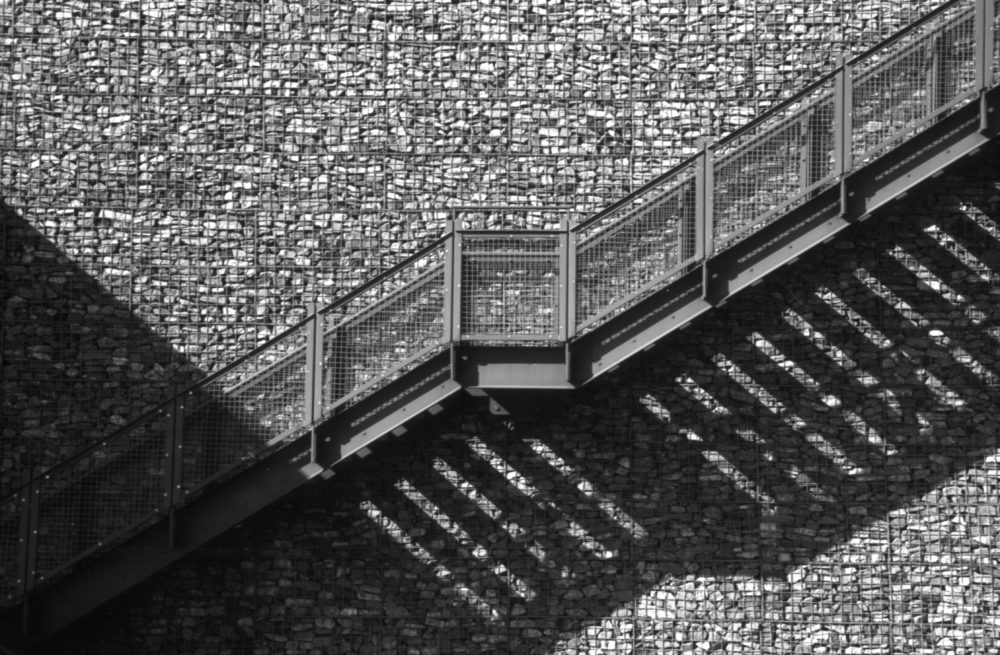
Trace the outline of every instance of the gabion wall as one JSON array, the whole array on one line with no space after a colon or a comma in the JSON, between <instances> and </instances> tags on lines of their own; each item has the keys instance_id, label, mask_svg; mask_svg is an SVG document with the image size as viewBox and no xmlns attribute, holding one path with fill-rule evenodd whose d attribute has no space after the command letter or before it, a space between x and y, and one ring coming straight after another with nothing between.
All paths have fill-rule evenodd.
<instances>
[{"instance_id":1,"label":"gabion wall","mask_svg":"<svg viewBox=\"0 0 1000 655\"><path fill-rule=\"evenodd\" d=\"M745 0L426 2L130 0L8 0L0 4L0 185L7 207L0 239L4 248L2 489L18 476L12 469L50 464L161 400L168 387L220 367L303 316L307 301L327 301L438 235L449 216L477 225L551 225L559 218L576 219L616 199L692 152L698 138L722 135L830 68L838 53L861 51L940 2L922 1Z\"/></svg>"},{"instance_id":2,"label":"gabion wall","mask_svg":"<svg viewBox=\"0 0 1000 655\"><path fill-rule=\"evenodd\" d=\"M510 417L495 416L471 399L463 410L388 442L332 479L309 486L136 589L40 652L107 653L518 653L602 654L725 653L784 655L804 653L996 654L1000 648L1000 442L1000 309L1000 202L999 151L912 192L910 201L813 253L608 377L566 397L510 406Z\"/></svg>"}]
</instances>

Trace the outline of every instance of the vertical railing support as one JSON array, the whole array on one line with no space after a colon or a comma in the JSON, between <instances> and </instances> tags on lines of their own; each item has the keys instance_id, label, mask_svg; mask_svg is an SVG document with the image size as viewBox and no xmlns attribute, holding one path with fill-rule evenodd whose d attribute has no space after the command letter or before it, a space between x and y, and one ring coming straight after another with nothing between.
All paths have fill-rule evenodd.
<instances>
[{"instance_id":1,"label":"vertical railing support","mask_svg":"<svg viewBox=\"0 0 1000 655\"><path fill-rule=\"evenodd\" d=\"M835 90L835 154L837 175L839 179L840 197L840 216L846 216L848 212L847 181L847 174L851 171L853 164L852 126L853 114L853 93L851 69L843 54L839 56Z\"/></svg>"},{"instance_id":2,"label":"vertical railing support","mask_svg":"<svg viewBox=\"0 0 1000 655\"><path fill-rule=\"evenodd\" d=\"M322 318L317 303L308 303L308 310L309 318L306 329L306 353L304 391L303 422L305 426L309 426L311 443L310 452L310 463L315 463L317 459L317 446L315 430L315 423L322 414L323 354L323 329L321 324Z\"/></svg>"},{"instance_id":3,"label":"vertical railing support","mask_svg":"<svg viewBox=\"0 0 1000 655\"><path fill-rule=\"evenodd\" d=\"M33 462L28 465L25 479L24 494L20 499L22 506L19 562L21 607L22 611L21 626L22 634L28 634L30 623L30 606L28 600L28 595L33 589L35 584L37 559L39 487L34 474L34 466Z\"/></svg>"},{"instance_id":4,"label":"vertical railing support","mask_svg":"<svg viewBox=\"0 0 1000 655\"><path fill-rule=\"evenodd\" d=\"M714 251L714 208L713 199L714 177L714 152L713 145L705 139L699 142L700 151L696 171L695 218L696 237L695 242L696 258L702 265L702 286L703 298L708 298L709 292L709 277L707 263Z\"/></svg>"},{"instance_id":5,"label":"vertical railing support","mask_svg":"<svg viewBox=\"0 0 1000 655\"><path fill-rule=\"evenodd\" d=\"M463 292L462 283L462 229L452 220L451 225L451 256L449 262L451 273L451 283L450 287L451 297L451 343L454 345L461 341L462 333L462 296Z\"/></svg>"},{"instance_id":6,"label":"vertical railing support","mask_svg":"<svg viewBox=\"0 0 1000 655\"><path fill-rule=\"evenodd\" d=\"M577 298L577 246L578 234L571 229L568 219L565 219L565 237L566 269L565 310L566 330L565 337L567 341L573 338L576 332L577 316L576 308Z\"/></svg>"},{"instance_id":7,"label":"vertical railing support","mask_svg":"<svg viewBox=\"0 0 1000 655\"><path fill-rule=\"evenodd\" d=\"M454 252L454 219L446 219L445 232L447 238L444 245L445 250L444 263L443 333L442 338L445 345L451 344L455 339L454 334L454 317L453 313L455 288Z\"/></svg>"},{"instance_id":8,"label":"vertical railing support","mask_svg":"<svg viewBox=\"0 0 1000 655\"><path fill-rule=\"evenodd\" d=\"M176 530L175 509L179 505L183 470L183 422L186 395L182 394L179 385L174 385L172 397L167 412L167 431L165 460L166 464L166 487L164 495L164 507L168 517L168 547L173 548L176 543Z\"/></svg>"},{"instance_id":9,"label":"vertical railing support","mask_svg":"<svg viewBox=\"0 0 1000 655\"><path fill-rule=\"evenodd\" d=\"M985 92L992 85L993 77L993 56L995 36L993 32L995 16L994 0L976 0L974 27L976 35L976 49L975 64L976 84L979 95L980 117L980 131L984 133L988 130L989 124L988 108Z\"/></svg>"},{"instance_id":10,"label":"vertical railing support","mask_svg":"<svg viewBox=\"0 0 1000 655\"><path fill-rule=\"evenodd\" d=\"M557 314L558 322L556 333L557 340L563 342L567 341L570 331L569 323L570 317L570 307L569 284L570 273L569 266L570 259L569 252L569 238L568 219L562 218L560 222L560 239L558 259L558 292L556 301L559 305Z\"/></svg>"}]
</instances>

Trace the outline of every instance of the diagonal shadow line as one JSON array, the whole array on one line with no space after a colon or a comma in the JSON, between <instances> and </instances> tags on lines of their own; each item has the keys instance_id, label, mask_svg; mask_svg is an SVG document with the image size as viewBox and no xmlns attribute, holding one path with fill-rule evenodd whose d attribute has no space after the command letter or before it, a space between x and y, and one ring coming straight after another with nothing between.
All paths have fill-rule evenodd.
<instances>
[{"instance_id":1,"label":"diagonal shadow line","mask_svg":"<svg viewBox=\"0 0 1000 655\"><path fill-rule=\"evenodd\" d=\"M149 414L131 424L126 422L172 397L174 385L187 385L202 377L202 372L134 313L7 204L0 203L2 220L4 318L3 323L3 437L0 441L0 479L5 495L24 482L22 474L34 470L38 487L38 578L49 581L68 570L64 567L113 548L114 542L157 520L168 491L165 453L169 431L161 417ZM219 476L235 462L247 464L246 448L260 439L262 417L243 412L244 397L224 398L212 388L200 389L191 399L182 470L186 492ZM1 517L3 534L19 535L20 511ZM10 553L3 553L3 566L14 564ZM210 429L195 423L210 416ZM108 426L87 430L86 425Z\"/></svg>"},{"instance_id":2,"label":"diagonal shadow line","mask_svg":"<svg viewBox=\"0 0 1000 655\"><path fill-rule=\"evenodd\" d=\"M532 526L565 522L564 515L568 514L543 495L537 498L532 498L521 491L509 480L470 449L464 452L446 451L440 455L454 468L455 468L484 495L489 497L492 502L503 510L506 516L528 529L528 536L533 538ZM568 562L576 572L586 571L594 562L600 561L591 550L580 548L581 539L567 534L565 538L574 543L579 553L579 561ZM493 447L494 451L502 458L506 457L505 449ZM521 544L520 549L527 556L526 544ZM471 463L470 467L462 469L462 463ZM496 446L492 438L487 444ZM542 543L543 549L547 545Z\"/></svg>"},{"instance_id":3,"label":"diagonal shadow line","mask_svg":"<svg viewBox=\"0 0 1000 655\"><path fill-rule=\"evenodd\" d=\"M459 526L477 544L487 549L488 553L483 559L494 562L494 569L488 570L484 561L478 568L489 573L495 573L497 565L502 565L515 577L526 582L530 590L535 591L538 585L533 583L541 577L551 581L559 578L558 571L551 571L558 565L552 560L540 560L529 550L535 546L531 534L511 535L503 528L496 529L498 525L505 525L506 517L497 519L488 516L472 501L466 496L457 492L452 494L431 475L432 468L414 472L409 479L420 492L433 503L454 523ZM462 543L442 528L437 538L445 542L453 542L450 549L462 548L469 550L471 545ZM425 516L421 522L425 523L432 520ZM498 540L497 532L503 532L504 536ZM512 596L517 593L512 589Z\"/></svg>"},{"instance_id":4,"label":"diagonal shadow line","mask_svg":"<svg viewBox=\"0 0 1000 655\"><path fill-rule=\"evenodd\" d=\"M919 262L942 281L967 299L966 306L956 305L957 308L965 310L976 309L981 311L988 321L990 317L990 310L983 311L976 305L988 299L992 285L979 277L978 273L974 270L956 254L948 251L936 240L923 230L914 235L913 240L919 251L935 253L939 256L921 257ZM953 229L944 233L958 242L956 235L965 225L959 226L961 219L953 216L949 222ZM961 266L969 274L960 276L952 275L953 268L949 264ZM997 242L986 231L980 229L984 237L994 243L993 250L985 252L997 253ZM994 276L1000 271L1000 266L994 268L984 261ZM979 226L965 218L964 224Z\"/></svg>"},{"instance_id":5,"label":"diagonal shadow line","mask_svg":"<svg viewBox=\"0 0 1000 655\"><path fill-rule=\"evenodd\" d=\"M499 614L505 614L506 598L517 593L504 577L491 568L484 559L497 561L493 553L482 559L472 556L473 545L461 542L425 513L399 489L391 485L379 491L378 509L407 533L412 541L422 547L438 565L449 571L455 584L462 584L488 603Z\"/></svg>"},{"instance_id":6,"label":"diagonal shadow line","mask_svg":"<svg viewBox=\"0 0 1000 655\"><path fill-rule=\"evenodd\" d=\"M852 280L852 286L857 287L856 293L866 297L866 302L858 304L855 308L858 313L873 322L881 321L888 331L906 335L883 355L882 371L886 388L893 390L911 390L915 387L907 386L908 381L914 379L913 368L925 368L933 373L937 365L932 362L915 362L904 346L906 339L914 337L925 338L931 328L917 325L901 311L859 281ZM933 395L929 388L922 384L916 387L919 391L922 400L930 399ZM954 311L954 307L938 298L937 307L949 311ZM897 292L909 293L906 288L896 286L891 291L905 300L905 297ZM937 295L932 293L918 300L926 301ZM956 339L957 345L969 345L961 339ZM888 361L894 362L893 368L889 368ZM942 324L938 327L949 328L948 324ZM988 334L982 332L983 336L988 338ZM886 262L887 267L891 264Z\"/></svg>"},{"instance_id":7,"label":"diagonal shadow line","mask_svg":"<svg viewBox=\"0 0 1000 655\"><path fill-rule=\"evenodd\" d=\"M908 304L915 311L922 316L931 316L927 321L930 325L922 326L915 323L897 308L892 306L887 300L873 293L884 309L883 314L894 315L897 320L892 329L924 337L932 329L938 329L949 338L951 342L969 352L976 352L977 348L969 342L967 335L978 336L988 340L991 338L985 326L978 326L971 323L964 329L958 331L952 322L934 317L946 317L962 310L961 306L948 301L935 291L923 285L918 284L919 277L890 255L884 254L877 263L881 271L891 271L893 275L883 277L885 285L898 297ZM1000 359L983 356L979 361L995 375L1000 375ZM924 368L933 369L939 367L934 357L926 357L932 361L921 364ZM910 279L913 284L901 284L895 280ZM974 377L974 373L966 369L967 374Z\"/></svg>"},{"instance_id":8,"label":"diagonal shadow line","mask_svg":"<svg viewBox=\"0 0 1000 655\"><path fill-rule=\"evenodd\" d=\"M3 348L4 426L0 494L21 482L17 473L33 466L46 469L159 403L169 395L171 385L189 383L202 374L190 361L154 332L137 316L16 211L0 199L3 249Z\"/></svg>"},{"instance_id":9,"label":"diagonal shadow line","mask_svg":"<svg viewBox=\"0 0 1000 655\"><path fill-rule=\"evenodd\" d=\"M997 247L998 237L1000 233L1000 212L995 207L974 205L983 218L993 223L994 227L992 232L983 225L979 223L965 210L958 205L951 214L937 221L937 225L943 228L947 236L953 239L983 263L993 275L1000 274L1000 251Z\"/></svg>"},{"instance_id":10,"label":"diagonal shadow line","mask_svg":"<svg viewBox=\"0 0 1000 655\"><path fill-rule=\"evenodd\" d=\"M760 398L754 398L764 412L761 416L767 423L767 427L777 427L783 429L760 432L779 435L786 429L801 435L808 431L814 432L824 437L832 437L838 444L861 452L865 461L880 454L872 447L867 447L836 437L837 431L853 432L852 427L837 410L826 406L820 393L806 386L757 347L751 344L751 350L733 354L732 361L766 391L786 407L780 411L763 405ZM848 477L841 467L811 443L808 448L818 460L829 463L828 473L819 481L824 485L836 490L842 481ZM815 419L803 417L812 415L820 410L831 422L825 425L818 423ZM764 437L765 441L779 447L783 444L774 437ZM727 376L734 385L740 384L720 368L720 373Z\"/></svg>"}]
</instances>

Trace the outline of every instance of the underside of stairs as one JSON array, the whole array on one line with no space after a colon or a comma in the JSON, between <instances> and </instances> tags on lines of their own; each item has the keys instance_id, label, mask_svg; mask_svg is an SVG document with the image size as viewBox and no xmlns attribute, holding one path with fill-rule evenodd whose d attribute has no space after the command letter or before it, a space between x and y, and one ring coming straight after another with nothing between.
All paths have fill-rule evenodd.
<instances>
[{"instance_id":1,"label":"underside of stairs","mask_svg":"<svg viewBox=\"0 0 1000 655\"><path fill-rule=\"evenodd\" d=\"M754 121L584 222L546 231L483 231L452 223L449 232L402 263L324 308L313 308L307 320L214 375L169 399L150 413L49 471L28 479L16 493L0 500L0 633L19 646L43 639L312 479L329 476L346 459L363 453L377 440L404 433L415 420L442 412L466 393L499 397L540 390L571 390L599 377L842 231L877 216L879 209L992 142L1000 133L1000 77L995 0L955 0L839 68Z\"/></svg>"}]
</instances>

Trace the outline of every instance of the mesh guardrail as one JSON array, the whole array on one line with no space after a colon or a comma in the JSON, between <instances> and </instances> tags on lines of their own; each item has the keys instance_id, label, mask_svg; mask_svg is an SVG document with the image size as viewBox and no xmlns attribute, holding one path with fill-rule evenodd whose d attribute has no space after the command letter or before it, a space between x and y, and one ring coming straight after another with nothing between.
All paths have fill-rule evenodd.
<instances>
[{"instance_id":1,"label":"mesh guardrail","mask_svg":"<svg viewBox=\"0 0 1000 655\"><path fill-rule=\"evenodd\" d=\"M431 354L446 346L445 306L446 290L445 267L448 250L444 244L439 244L412 262L357 293L345 301L327 308L321 312L323 378L321 400L324 413L352 403L398 377Z\"/></svg>"},{"instance_id":2,"label":"mesh guardrail","mask_svg":"<svg viewBox=\"0 0 1000 655\"><path fill-rule=\"evenodd\" d=\"M461 339L473 340L554 340L559 338L559 318L561 303L561 261L563 235L536 235L499 234L495 235L463 235L461 241Z\"/></svg>"},{"instance_id":3,"label":"mesh guardrail","mask_svg":"<svg viewBox=\"0 0 1000 655\"><path fill-rule=\"evenodd\" d=\"M765 225L776 217L808 199L814 193L833 184L836 177L835 146L835 79L830 77L792 101L785 103L767 116L719 144L715 150L713 198L714 240L715 250L719 250Z\"/></svg>"},{"instance_id":4,"label":"mesh guardrail","mask_svg":"<svg viewBox=\"0 0 1000 655\"><path fill-rule=\"evenodd\" d=\"M49 470L38 473L28 485L0 500L0 604L14 603L29 586L55 578L75 563L159 518L203 488L251 464L264 453L305 431L313 422L369 396L445 348L451 339L518 344L552 343L588 331L667 285L703 258L723 250L840 181L840 174L875 160L937 120L976 98L980 79L1000 81L1000 42L981 56L994 70L978 70L979 39L975 0L955 0L816 83L756 121L572 230L492 233L460 230L440 240L223 370L196 385L120 431ZM489 207L471 218L485 225L505 225ZM528 217L543 227L560 218L541 211ZM1000 30L1000 17L986 27ZM839 85L849 78L849 93Z\"/></svg>"},{"instance_id":5,"label":"mesh guardrail","mask_svg":"<svg viewBox=\"0 0 1000 655\"><path fill-rule=\"evenodd\" d=\"M972 3L962 3L937 14L932 18L904 32L900 37L852 62L852 100L851 141L855 166L865 164L902 143L929 122L939 118L948 111L972 99L977 91L975 81L975 10Z\"/></svg>"},{"instance_id":6,"label":"mesh guardrail","mask_svg":"<svg viewBox=\"0 0 1000 655\"><path fill-rule=\"evenodd\" d=\"M194 387L182 396L179 406L181 417L181 489L183 494L189 494L224 473L232 471L242 463L253 461L263 451L303 427L305 412L307 326L301 325L284 335L268 348L242 360L219 375Z\"/></svg>"},{"instance_id":7,"label":"mesh guardrail","mask_svg":"<svg viewBox=\"0 0 1000 655\"><path fill-rule=\"evenodd\" d=\"M693 161L672 172L664 181L634 197L627 203L576 229L576 315L578 332L584 331L606 317L625 309L644 297L645 292L669 282L673 275L696 258L696 219L697 168Z\"/></svg>"},{"instance_id":8,"label":"mesh guardrail","mask_svg":"<svg viewBox=\"0 0 1000 655\"><path fill-rule=\"evenodd\" d=\"M37 521L33 528L38 533L34 577L38 583L55 576L69 565L162 514L165 509L170 475L168 454L172 420L169 412L163 408L147 420L135 423L116 436L39 476L35 482Z\"/></svg>"}]
</instances>

